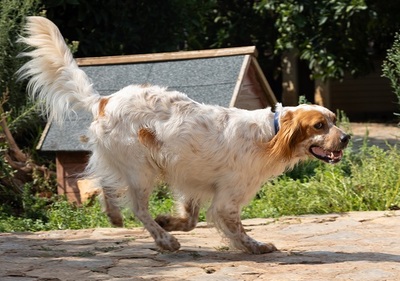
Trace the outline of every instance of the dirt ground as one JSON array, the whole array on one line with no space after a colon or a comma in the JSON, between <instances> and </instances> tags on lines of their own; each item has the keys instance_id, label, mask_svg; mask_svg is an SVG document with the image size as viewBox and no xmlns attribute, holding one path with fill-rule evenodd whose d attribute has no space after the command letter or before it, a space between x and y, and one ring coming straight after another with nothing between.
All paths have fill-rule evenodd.
<instances>
[{"instance_id":1,"label":"dirt ground","mask_svg":"<svg viewBox=\"0 0 400 281\"><path fill-rule=\"evenodd\" d=\"M400 140L400 128L398 124L390 123L350 123L350 129L352 136L352 140L354 147L358 147L362 145L366 137L369 145L377 145L383 148L387 148L387 144L392 145L397 144Z\"/></svg>"}]
</instances>

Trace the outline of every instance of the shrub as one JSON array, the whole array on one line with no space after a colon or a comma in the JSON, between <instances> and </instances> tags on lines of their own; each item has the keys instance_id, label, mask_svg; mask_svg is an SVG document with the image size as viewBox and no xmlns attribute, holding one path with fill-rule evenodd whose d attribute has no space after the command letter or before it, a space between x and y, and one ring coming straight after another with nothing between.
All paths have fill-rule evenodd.
<instances>
[{"instance_id":1,"label":"shrub","mask_svg":"<svg viewBox=\"0 0 400 281\"><path fill-rule=\"evenodd\" d=\"M382 67L383 76L390 80L391 86L398 99L398 103L400 107L400 33L396 33L395 36L393 46L387 52L386 60L384 60Z\"/></svg>"},{"instance_id":2,"label":"shrub","mask_svg":"<svg viewBox=\"0 0 400 281\"><path fill-rule=\"evenodd\" d=\"M387 210L400 208L400 176L398 172L400 167L400 153L396 146L390 147L386 150L375 146L364 146L358 153L347 151L343 160L335 165L327 165L323 163L315 162L306 163L298 166L289 174L304 175L300 177L291 177L284 175L264 185L257 197L251 204L243 209L242 218L259 217L277 217L285 215L298 215L314 213L326 213L356 211Z\"/></svg>"}]
</instances>

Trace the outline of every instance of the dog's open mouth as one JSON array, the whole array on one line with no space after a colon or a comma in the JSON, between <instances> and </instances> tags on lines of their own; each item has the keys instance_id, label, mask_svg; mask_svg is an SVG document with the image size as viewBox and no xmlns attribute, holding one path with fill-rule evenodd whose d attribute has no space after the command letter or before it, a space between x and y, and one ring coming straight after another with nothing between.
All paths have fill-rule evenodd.
<instances>
[{"instance_id":1,"label":"dog's open mouth","mask_svg":"<svg viewBox=\"0 0 400 281\"><path fill-rule=\"evenodd\" d=\"M332 151L326 150L318 146L311 146L309 150L312 155L313 155L317 158L328 163L333 164L338 162L342 159L343 153L343 151L342 150L336 151Z\"/></svg>"}]
</instances>

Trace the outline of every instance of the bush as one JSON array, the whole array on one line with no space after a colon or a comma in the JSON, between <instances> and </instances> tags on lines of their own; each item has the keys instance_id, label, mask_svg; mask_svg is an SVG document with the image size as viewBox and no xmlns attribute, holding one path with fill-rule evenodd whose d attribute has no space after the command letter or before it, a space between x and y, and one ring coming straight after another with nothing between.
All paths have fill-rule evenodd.
<instances>
[{"instance_id":1,"label":"bush","mask_svg":"<svg viewBox=\"0 0 400 281\"><path fill-rule=\"evenodd\" d=\"M28 184L24 190L23 201L24 208L22 213L15 215L12 208L0 207L0 232L33 231L79 229L102 227L111 227L107 217L103 212L101 204L96 200L84 204L80 206L69 202L64 196L56 196L52 198L43 198L37 195L33 195ZM171 194L164 186L160 186L150 199L150 211L154 216L161 213L170 213L174 206ZM132 214L128 209L122 210L125 227L131 227L140 226L141 224Z\"/></svg>"},{"instance_id":2,"label":"bush","mask_svg":"<svg viewBox=\"0 0 400 281\"><path fill-rule=\"evenodd\" d=\"M300 165L287 175L282 176L264 185L257 197L251 204L243 209L242 218L261 217L277 217L285 215L298 215L314 213L322 214L338 212L384 210L398 209L400 205L400 176L398 172L400 167L400 152L395 145L385 150L376 146L369 147L365 145L358 153L347 151L343 161L335 165L328 165L314 161ZM289 174L302 175L302 177L290 177Z\"/></svg>"},{"instance_id":3,"label":"bush","mask_svg":"<svg viewBox=\"0 0 400 281\"><path fill-rule=\"evenodd\" d=\"M398 99L398 103L400 108L400 32L395 34L394 42L392 48L387 51L386 59L383 63L382 68L383 76L390 80L391 86Z\"/></svg>"}]
</instances>

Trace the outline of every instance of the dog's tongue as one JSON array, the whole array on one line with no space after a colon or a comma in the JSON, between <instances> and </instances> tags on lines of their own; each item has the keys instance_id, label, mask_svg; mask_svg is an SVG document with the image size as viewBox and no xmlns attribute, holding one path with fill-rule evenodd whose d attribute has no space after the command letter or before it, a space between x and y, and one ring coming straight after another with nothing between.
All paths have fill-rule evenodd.
<instances>
[{"instance_id":1,"label":"dog's tongue","mask_svg":"<svg viewBox=\"0 0 400 281\"><path fill-rule=\"evenodd\" d=\"M341 152L343 151L331 151L330 154L330 158L334 159L341 158L343 153Z\"/></svg>"},{"instance_id":2,"label":"dog's tongue","mask_svg":"<svg viewBox=\"0 0 400 281\"><path fill-rule=\"evenodd\" d=\"M343 152L341 150L339 151L332 151L324 150L323 148L319 147L313 147L312 149L313 153L314 153L323 157L328 157L332 159L337 159L342 157Z\"/></svg>"},{"instance_id":3,"label":"dog's tongue","mask_svg":"<svg viewBox=\"0 0 400 281\"><path fill-rule=\"evenodd\" d=\"M314 153L323 157L330 156L328 155L333 153L334 152L329 152L325 150L320 147L319 147L315 146L317 147L312 147L312 149L313 153Z\"/></svg>"}]
</instances>

